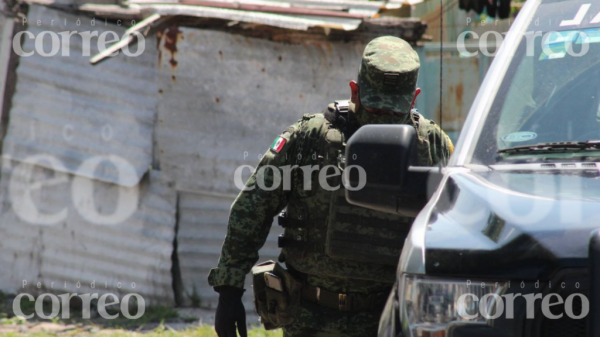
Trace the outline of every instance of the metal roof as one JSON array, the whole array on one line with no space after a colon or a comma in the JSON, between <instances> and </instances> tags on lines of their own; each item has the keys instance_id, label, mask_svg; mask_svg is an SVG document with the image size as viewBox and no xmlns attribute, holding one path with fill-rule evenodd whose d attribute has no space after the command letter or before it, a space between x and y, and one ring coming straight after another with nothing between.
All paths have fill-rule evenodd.
<instances>
[{"instance_id":1,"label":"metal roof","mask_svg":"<svg viewBox=\"0 0 600 337\"><path fill-rule=\"evenodd\" d=\"M245 4L252 5L275 6L283 8L299 8L338 11L344 11L350 13L359 13L368 16L372 16L377 13L382 9L395 9L400 7L404 4L410 4L410 2L401 0L383 1L347 0L287 0L287 1L273 0L210 0L217 5L221 3L223 7L230 4L241 5ZM180 3L186 0L129 0L124 2L129 4L156 3Z\"/></svg>"},{"instance_id":2,"label":"metal roof","mask_svg":"<svg viewBox=\"0 0 600 337\"><path fill-rule=\"evenodd\" d=\"M274 14L261 12L245 11L230 9L199 6L163 4L148 4L139 6L144 9L149 10L164 16L182 15L238 21L261 24L277 27L298 30L306 30L311 27L320 27L350 31L357 29L362 22L362 19L318 16L306 16Z\"/></svg>"},{"instance_id":3,"label":"metal roof","mask_svg":"<svg viewBox=\"0 0 600 337\"><path fill-rule=\"evenodd\" d=\"M95 67L89 66L89 56L82 56L82 38L78 35L72 35L69 56L44 57L37 52L28 57L21 57L17 71L18 82L13 98L9 125L3 148L3 157L23 162L35 155L46 154L58 158L65 167L56 169L94 179L129 186L136 185L152 163L152 135L157 102L156 64L157 54L154 35L147 38L145 52L137 57L127 57L121 54ZM30 24L27 30L36 36L45 31L57 32L68 31L97 31L101 34L109 28L120 35L126 30L115 25L105 26L99 19L92 27L90 18L78 16L36 5L30 5L28 17L29 22L40 20L41 25ZM96 156L115 156L126 159L135 170L135 174L120 176L114 165L107 161L101 162L95 170L83 169L82 163ZM34 39L27 38L22 48L26 51L34 50ZM44 38L44 51L50 52L52 39ZM91 43L92 55L97 52L97 43ZM41 166L50 167L48 163L40 162Z\"/></svg>"},{"instance_id":4,"label":"metal roof","mask_svg":"<svg viewBox=\"0 0 600 337\"><path fill-rule=\"evenodd\" d=\"M35 3L56 6L66 6L93 13L99 16L137 18L145 18L155 14L166 16L180 15L184 16L221 19L236 22L241 22L265 25L296 30L306 30L312 27L319 27L349 31L356 30L365 19L376 17L381 10L399 8L403 5L413 5L424 0L365 1L329 0L325 1L315 0L291 0L285 1L263 0L134 0L123 1L122 6L102 4L106 0L98 0L84 3L80 0L23 0L29 3Z\"/></svg>"},{"instance_id":5,"label":"metal roof","mask_svg":"<svg viewBox=\"0 0 600 337\"><path fill-rule=\"evenodd\" d=\"M139 193L138 207L129 219L114 225L104 225L91 222L82 217L75 204L83 200L73 200L72 187L75 176L46 169L41 167L4 159L0 189L2 212L0 250L0 269L8 272L0 273L0 290L11 293L21 291L22 280L26 280L32 286L26 290L41 292L52 291L58 293L73 292L84 293L88 292L111 293L122 295L132 292L138 293L144 297L147 304L173 304L171 261L175 231L176 192L162 180L159 172L153 171L136 187L126 187L95 181L89 181L94 187L94 203L99 212L108 213L115 209L119 192L130 197L132 193ZM64 219L48 225L32 224L22 216L22 206L29 198L37 210L46 214L55 214L65 209L66 215ZM43 289L37 289L32 285L38 282L43 284ZM94 280L96 284L95 290L90 286ZM76 288L79 281L82 288ZM88 178L76 177L84 180Z\"/></svg>"}]
</instances>

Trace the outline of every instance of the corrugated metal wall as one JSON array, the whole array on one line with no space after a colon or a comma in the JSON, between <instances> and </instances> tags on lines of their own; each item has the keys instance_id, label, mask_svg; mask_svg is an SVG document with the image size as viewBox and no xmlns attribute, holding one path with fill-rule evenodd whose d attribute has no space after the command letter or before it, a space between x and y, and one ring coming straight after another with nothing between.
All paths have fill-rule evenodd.
<instances>
[{"instance_id":1,"label":"corrugated metal wall","mask_svg":"<svg viewBox=\"0 0 600 337\"><path fill-rule=\"evenodd\" d=\"M476 14L472 11L469 13L459 8L459 0L446 0L444 3L443 33L444 41L449 42L456 42L459 35L469 27L469 23L476 19ZM440 41L440 1L424 1L413 6L412 17L417 17L426 22L428 26L427 35L431 36L433 41Z\"/></svg>"},{"instance_id":2,"label":"corrugated metal wall","mask_svg":"<svg viewBox=\"0 0 600 337\"><path fill-rule=\"evenodd\" d=\"M83 44L81 36L77 34L70 38L69 56L62 56L63 48L54 56L42 56L39 51L28 57L22 56L17 72L18 82L12 102L9 129L4 141L3 156L14 160L23 161L32 156L42 153L52 155L60 160L66 172L104 181L130 186L136 185L152 162L152 136L157 100L156 65L157 53L153 36L146 39L146 50L138 57L130 57L120 54L97 66L91 66L89 62L90 56L83 56ZM43 32L57 33L68 31L84 32L93 31L102 34L107 31L114 31L120 38L126 29L113 24L107 25L99 20L92 25L92 18L73 15L39 6L30 6L28 21L42 24L29 24L28 31L37 37ZM135 174L131 176L120 175L109 161L102 162L96 170L85 170L81 163L91 158L104 155L117 156L125 159L135 168ZM34 39L26 38L22 47L25 52L36 51ZM52 49L52 39L46 35L44 39L44 52L49 53ZM97 44L92 38L91 56L98 52Z\"/></svg>"},{"instance_id":3,"label":"corrugated metal wall","mask_svg":"<svg viewBox=\"0 0 600 337\"><path fill-rule=\"evenodd\" d=\"M298 46L229 34L224 32L183 28L176 43L177 53L173 56L170 43L165 47L166 38L161 42L161 60L159 78L161 97L158 104L157 151L161 169L176 181L176 187L191 190L237 193L233 180L234 170L241 165L257 165L259 155L263 155L274 138L306 113L321 112L332 100L349 98L349 81L355 79L364 45L356 43L307 42ZM174 36L178 33L167 32L166 36Z\"/></svg>"},{"instance_id":4,"label":"corrugated metal wall","mask_svg":"<svg viewBox=\"0 0 600 337\"><path fill-rule=\"evenodd\" d=\"M469 110L481 83L493 59L481 53L475 57L460 57L457 51L456 44L444 44L443 75L442 82L443 86L442 101L443 113L440 113L440 45L436 43L427 43L417 49L421 62L421 68L418 83L423 92L416 101L416 108L426 117L432 119L442 126L455 145ZM495 50L490 46L490 51Z\"/></svg>"},{"instance_id":5,"label":"corrugated metal wall","mask_svg":"<svg viewBox=\"0 0 600 337\"><path fill-rule=\"evenodd\" d=\"M7 78L9 71L9 63L11 55L12 47L12 38L13 34L14 22L11 18L6 17L1 11L0 14L0 115L3 111L3 104L6 90L7 86ZM0 4L0 9L2 8Z\"/></svg>"},{"instance_id":6,"label":"corrugated metal wall","mask_svg":"<svg viewBox=\"0 0 600 337\"><path fill-rule=\"evenodd\" d=\"M200 296L202 307L216 307L218 296L208 284L206 277L210 269L214 267L219 257L222 243L226 233L229 210L234 198L225 196L184 192L180 194L179 205L179 215L178 248L183 284L185 290L184 299L186 304L192 304L191 296L195 293ZM283 231L274 224L265 246L260 252L260 260L276 260L279 254L279 250L276 243L277 236ZM249 290L247 296L244 296L246 309L252 312L253 308L251 289L251 279L248 275L245 288Z\"/></svg>"},{"instance_id":7,"label":"corrugated metal wall","mask_svg":"<svg viewBox=\"0 0 600 337\"><path fill-rule=\"evenodd\" d=\"M6 15L1 12L0 13L0 27L4 28L1 30L0 31L1 32L0 37L0 46L4 47L5 46L1 43L6 40L7 40L7 29L5 29L5 26L8 21ZM1 50L4 51L4 49Z\"/></svg>"},{"instance_id":8,"label":"corrugated metal wall","mask_svg":"<svg viewBox=\"0 0 600 337\"><path fill-rule=\"evenodd\" d=\"M4 163L0 185L2 208L0 215L0 271L0 291L19 292L24 279L31 285L41 281L42 289L31 287L27 291L90 292L92 280L98 293L110 292L122 295L129 292L141 293L149 304L173 304L173 297L171 268L175 227L176 193L157 171L149 171L153 151L152 139L157 98L156 67L157 51L151 37L147 39L148 48L142 56L135 58L117 56L96 67L89 66L89 56L82 56L82 39L75 34L71 39L70 56L57 55L46 58L37 53L29 57L21 57L17 73L18 80L3 150ZM98 21L94 27L90 18L68 14L38 6L30 6L28 22L40 21L42 25L32 24L27 29L36 36L43 31L59 32L112 31L122 35L124 28ZM97 158L114 155L124 158L133 168L133 174L120 176L116 164L102 159L95 169L81 170L82 163ZM125 214L111 223L98 220L111 214ZM39 154L55 160L38 160L32 165L25 162ZM34 48L31 38L26 40L23 47L26 52ZM50 38L45 38L45 51L50 52ZM121 205L130 205L129 209L122 212ZM96 44L92 42L92 53L97 52ZM86 189L88 194L77 194Z\"/></svg>"},{"instance_id":9,"label":"corrugated metal wall","mask_svg":"<svg viewBox=\"0 0 600 337\"><path fill-rule=\"evenodd\" d=\"M157 171L151 171L138 186L123 187L55 171L38 166L4 160L0 190L2 204L0 227L2 238L0 242L0 270L0 289L9 292L25 291L34 293L49 292L61 293L72 292L84 293L89 292L124 294L135 292L143 296L148 304L173 304L171 269L175 222L175 191L164 182ZM76 178L93 185L93 202L99 212L109 214L117 208L120 193L124 198L138 193L139 201L135 211L127 220L114 225L98 224L83 216L76 204L79 200L74 200L72 190ZM47 219L58 214L56 223L43 225L28 221L23 205L30 202ZM29 285L22 290L22 283L25 279ZM35 287L37 282L42 282L42 290ZM95 281L95 289L90 285ZM82 288L77 288L78 281Z\"/></svg>"}]
</instances>

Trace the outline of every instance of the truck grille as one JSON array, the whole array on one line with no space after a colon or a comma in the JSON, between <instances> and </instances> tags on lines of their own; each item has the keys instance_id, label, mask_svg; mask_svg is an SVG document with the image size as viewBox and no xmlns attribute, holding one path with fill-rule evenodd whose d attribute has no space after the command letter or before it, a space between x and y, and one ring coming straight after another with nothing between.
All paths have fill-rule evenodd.
<instances>
[{"instance_id":1,"label":"truck grille","mask_svg":"<svg viewBox=\"0 0 600 337\"><path fill-rule=\"evenodd\" d=\"M587 337L587 318L577 319L573 319L565 315L559 319L553 319L543 318L541 324L540 337ZM582 312L582 304L580 298L576 297L573 302L573 311L576 315ZM550 311L554 314L560 314L559 310L552 310L558 307L551 307Z\"/></svg>"},{"instance_id":2,"label":"truck grille","mask_svg":"<svg viewBox=\"0 0 600 337\"><path fill-rule=\"evenodd\" d=\"M581 319L574 319L565 314L565 305L556 305L549 308L554 315L564 314L560 319L551 319L544 316L541 310L541 306L537 306L536 318L537 324L535 324L537 332L532 335L539 337L587 337L588 316ZM551 290L546 289L545 293L558 293L565 301L571 295L577 293L582 294L589 299L589 278L587 269L569 269L559 272L553 279L552 284L560 285L563 281L566 285L564 289L555 287ZM573 313L576 317L582 313L582 302L579 296L573 297ZM578 283L579 287L574 286Z\"/></svg>"}]
</instances>

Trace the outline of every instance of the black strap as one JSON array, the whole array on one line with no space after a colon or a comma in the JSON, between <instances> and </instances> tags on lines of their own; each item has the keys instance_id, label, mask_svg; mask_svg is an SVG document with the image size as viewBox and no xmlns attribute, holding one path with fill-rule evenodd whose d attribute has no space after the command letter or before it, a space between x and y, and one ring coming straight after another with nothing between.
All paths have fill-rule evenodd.
<instances>
[{"instance_id":1,"label":"black strap","mask_svg":"<svg viewBox=\"0 0 600 337\"><path fill-rule=\"evenodd\" d=\"M303 206L296 205L292 216L286 209L279 213L278 218L278 224L283 228L310 228L314 226L313 222L309 221L309 214Z\"/></svg>"},{"instance_id":2,"label":"black strap","mask_svg":"<svg viewBox=\"0 0 600 337\"><path fill-rule=\"evenodd\" d=\"M331 123L334 127L342 129L343 127L346 122L346 118L336 109L331 109L327 108L323 113L326 120Z\"/></svg>"},{"instance_id":3,"label":"black strap","mask_svg":"<svg viewBox=\"0 0 600 337\"><path fill-rule=\"evenodd\" d=\"M278 247L281 248L302 248L306 247L307 243L305 241L302 237L287 237L283 234L280 234L278 238Z\"/></svg>"},{"instance_id":4,"label":"black strap","mask_svg":"<svg viewBox=\"0 0 600 337\"><path fill-rule=\"evenodd\" d=\"M325 246L321 243L316 242L312 241L307 241L305 235L296 235L295 237L292 235L280 234L278 238L278 248L289 248L300 249L307 253L312 252L316 252L325 253Z\"/></svg>"},{"instance_id":5,"label":"black strap","mask_svg":"<svg viewBox=\"0 0 600 337\"><path fill-rule=\"evenodd\" d=\"M342 212L346 209L339 211L335 214L335 218L337 222L341 222L346 223L362 226L374 227L379 228L397 231L406 231L412 224L415 218L408 218L376 219L370 216L365 216L349 213Z\"/></svg>"}]
</instances>

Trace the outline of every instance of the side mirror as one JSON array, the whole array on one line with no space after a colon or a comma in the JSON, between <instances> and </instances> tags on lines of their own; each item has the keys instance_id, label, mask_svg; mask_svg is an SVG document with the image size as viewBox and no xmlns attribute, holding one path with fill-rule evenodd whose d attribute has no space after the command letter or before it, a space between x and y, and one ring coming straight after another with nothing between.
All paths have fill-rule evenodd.
<instances>
[{"instance_id":1,"label":"side mirror","mask_svg":"<svg viewBox=\"0 0 600 337\"><path fill-rule=\"evenodd\" d=\"M367 125L360 128L349 140L346 147L346 198L349 203L383 212L415 217L428 202L431 192L436 190L441 178L441 168L435 167L415 167L417 152L417 136L414 127L410 125Z\"/></svg>"}]
</instances>

